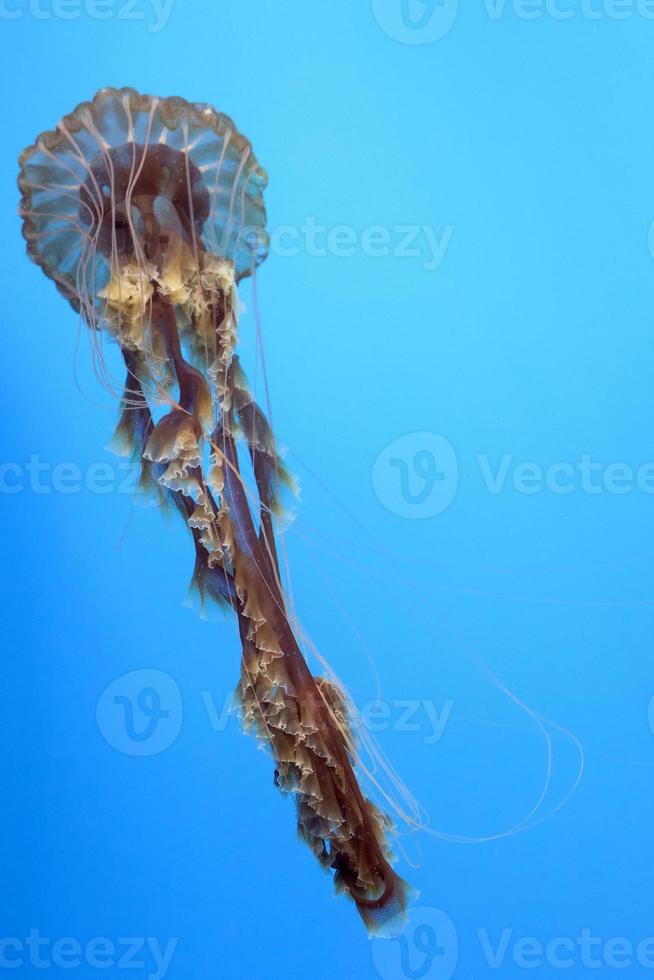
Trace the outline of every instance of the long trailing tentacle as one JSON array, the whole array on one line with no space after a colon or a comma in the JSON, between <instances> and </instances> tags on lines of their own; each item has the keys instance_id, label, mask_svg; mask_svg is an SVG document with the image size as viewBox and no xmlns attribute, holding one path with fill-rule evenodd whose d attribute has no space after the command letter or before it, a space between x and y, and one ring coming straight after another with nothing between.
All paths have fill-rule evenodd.
<instances>
[{"instance_id":1,"label":"long trailing tentacle","mask_svg":"<svg viewBox=\"0 0 654 980\"><path fill-rule=\"evenodd\" d=\"M295 801L299 832L323 866L333 872L337 887L352 896L369 930L376 931L405 911L408 888L390 867L389 820L364 796L355 773L356 746L343 693L332 680L312 676L287 612L275 546L275 514L279 513L282 487L293 483L282 465L268 421L249 391L246 378L233 351L236 327L225 328L226 297L213 294L201 308L216 328L211 346L213 374L192 365L184 354L175 308L155 287L149 313L154 345L165 359L179 393L166 414L155 425L143 391L142 375L147 373L147 357L126 354L128 373L125 404L118 431L123 441L129 432L129 449L141 458L142 476L178 508L192 532L196 551L195 582L200 594L229 602L236 612L242 646L242 668L237 693L245 726L269 748L275 762L275 784ZM252 463L257 493L249 492L242 474L236 439L244 440ZM207 438L207 428L217 415L219 420ZM201 446L209 441L209 463ZM215 391L212 401L208 376L212 378Z\"/></svg>"},{"instance_id":2,"label":"long trailing tentacle","mask_svg":"<svg viewBox=\"0 0 654 980\"><path fill-rule=\"evenodd\" d=\"M239 363L235 356L226 373L226 401L231 407L230 417L213 436L223 451L227 465L223 494L229 518L237 530L233 538L233 559L243 653L242 675L238 691L245 725L269 746L277 764L276 785L295 799L299 832L324 867L334 871L337 886L352 896L368 928L374 932L404 912L407 899L407 885L391 870L387 834L390 828L388 819L363 795L354 771L356 749L343 693L331 680L312 676L291 625L286 608L274 544L273 514L278 511L280 487L291 483L279 457L267 419L251 395ZM239 473L237 449L231 429L234 419L247 442L259 495L259 535L255 528L248 499Z\"/></svg>"}]
</instances>

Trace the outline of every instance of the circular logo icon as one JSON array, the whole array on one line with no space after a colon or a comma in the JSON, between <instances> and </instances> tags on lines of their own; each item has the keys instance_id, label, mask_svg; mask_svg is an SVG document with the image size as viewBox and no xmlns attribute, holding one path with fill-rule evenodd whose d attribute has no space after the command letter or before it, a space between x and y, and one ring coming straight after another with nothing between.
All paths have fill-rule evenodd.
<instances>
[{"instance_id":1,"label":"circular logo icon","mask_svg":"<svg viewBox=\"0 0 654 980\"><path fill-rule=\"evenodd\" d=\"M454 500L458 487L458 463L455 451L449 441L442 436L431 432L418 432L401 437L390 444L378 455L373 467L373 487L378 498L387 509L398 516L410 519L427 519L442 513Z\"/></svg>"},{"instance_id":2,"label":"circular logo icon","mask_svg":"<svg viewBox=\"0 0 654 980\"><path fill-rule=\"evenodd\" d=\"M372 0L373 10L376 19L380 26L389 37L402 43L415 45L432 43L444 37L452 29L458 14L459 0Z\"/></svg>"},{"instance_id":3,"label":"circular logo icon","mask_svg":"<svg viewBox=\"0 0 654 980\"><path fill-rule=\"evenodd\" d=\"M395 939L375 939L372 944L372 955L375 968L382 980L449 980L454 975L458 961L458 936L453 921L442 910L426 907L410 909L404 931Z\"/></svg>"},{"instance_id":4,"label":"circular logo icon","mask_svg":"<svg viewBox=\"0 0 654 980\"><path fill-rule=\"evenodd\" d=\"M152 756L163 752L173 744L180 732L183 714L181 694L178 686L171 676L159 670L144 669L128 673L113 681L105 690L98 701L96 717L99 730L108 744L125 755L140 757Z\"/></svg>"},{"instance_id":5,"label":"circular logo icon","mask_svg":"<svg viewBox=\"0 0 654 980\"><path fill-rule=\"evenodd\" d=\"M650 255L654 260L654 222L653 220L649 227L648 234L648 247Z\"/></svg>"}]
</instances>

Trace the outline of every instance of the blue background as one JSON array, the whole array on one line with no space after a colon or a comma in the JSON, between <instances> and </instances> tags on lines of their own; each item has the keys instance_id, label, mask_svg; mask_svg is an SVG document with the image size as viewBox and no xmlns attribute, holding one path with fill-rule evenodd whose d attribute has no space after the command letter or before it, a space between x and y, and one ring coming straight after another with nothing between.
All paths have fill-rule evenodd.
<instances>
[{"instance_id":1,"label":"blue background","mask_svg":"<svg viewBox=\"0 0 654 980\"><path fill-rule=\"evenodd\" d=\"M440 833L473 836L501 834L529 813L546 778L547 747L531 716L502 691L488 670L534 711L573 731L585 749L584 779L564 809L530 829L486 844L454 845L427 833L403 834L400 870L420 892L421 916L449 915L459 940L457 978L614 974L606 955L592 972L577 953L568 971L547 962L527 972L510 953L519 938L623 937L635 945L654 933L654 738L647 718L652 694L652 495L643 491L521 494L510 481L497 495L487 491L477 457L548 466L590 454L603 465L652 461L654 264L647 242L654 211L654 23L639 12L593 19L571 2L571 19L520 17L510 5L494 20L482 4L466 4L445 36L425 44L400 41L400 3L298 0L178 0L161 31L143 0L140 19L107 18L7 1L0 22L2 42L2 420L0 449L2 468L2 764L0 934L5 937L128 937L178 938L170 979L394 977L415 976L448 978L447 958L425 955L411 926L404 945L370 943L352 905L338 898L295 833L292 805L273 788L272 764L232 720L216 732L206 712L209 697L220 710L240 671L236 630L228 618L205 621L183 606L192 550L183 528L120 493L57 492L46 475L46 492L35 492L23 467L34 454L47 465L118 463L106 450L117 408L93 378L88 340L55 288L25 256L17 213L16 156L34 137L104 85L132 85L143 91L210 102L234 117L272 177L267 197L271 227L300 226L310 217L329 228L416 225L454 230L441 266L425 269L425 256L272 254L257 279L276 432L303 487L296 520L286 536L296 603L304 625L361 706L378 695L366 649L370 650L391 715L378 741ZM169 674L181 695L179 735L166 751L140 758L116 751L95 718L101 694L116 678L144 668ZM373 486L373 461L389 442L424 431L443 434L457 453L460 483L453 503L440 515L412 521L393 512L399 468ZM574 783L579 760L573 743L552 728L552 777L540 816L556 808ZM494 971L484 956L478 929L497 943L503 930L513 930L504 966ZM249 283L241 329L246 364L253 364L254 321ZM441 740L433 742L423 702L452 711ZM417 700L416 731L398 723L398 701ZM51 975L123 976L115 967L49 970ZM652 972L635 962L622 972L638 977ZM41 972L26 961L14 976Z\"/></svg>"}]
</instances>

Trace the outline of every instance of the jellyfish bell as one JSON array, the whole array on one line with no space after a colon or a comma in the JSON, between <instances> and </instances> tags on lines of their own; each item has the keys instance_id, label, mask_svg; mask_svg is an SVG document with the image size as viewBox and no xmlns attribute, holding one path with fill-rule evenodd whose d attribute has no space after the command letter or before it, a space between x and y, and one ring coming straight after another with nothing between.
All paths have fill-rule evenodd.
<instances>
[{"instance_id":1,"label":"jellyfish bell","mask_svg":"<svg viewBox=\"0 0 654 980\"><path fill-rule=\"evenodd\" d=\"M404 915L408 888L392 869L388 843L389 821L365 796L356 777L356 748L346 696L335 681L312 676L298 638L298 627L288 610L277 553L276 522L283 510L283 491L293 487L266 417L251 393L237 353L237 285L260 265L269 250L263 193L267 180L248 143L228 118L204 104L139 95L132 89L104 89L35 141L20 157L21 212L28 252L98 336L107 333L119 344L126 372L115 444L139 466L141 484L179 511L192 537L195 554L193 586L202 601L214 600L234 610L242 646L241 676L237 691L245 726L270 750L275 762L275 783L295 800L299 834L356 905L369 930L378 931ZM256 484L252 489L241 476L245 453ZM164 414L155 421L154 403L164 404Z\"/></svg>"},{"instance_id":2,"label":"jellyfish bell","mask_svg":"<svg viewBox=\"0 0 654 980\"><path fill-rule=\"evenodd\" d=\"M236 283L250 274L267 256L268 240L263 193L268 177L258 164L248 141L239 133L231 119L208 106L175 98L161 99L140 95L132 89L104 89L89 103L82 103L52 131L44 132L21 156L19 185L23 195L21 206L29 254L75 304L81 302L92 272L96 283L108 275L107 259L141 253L141 237L153 250L168 233L182 237L189 249L209 252L232 263ZM160 202L168 202L167 218L175 217L169 226ZM87 274L80 279L81 265Z\"/></svg>"}]
</instances>

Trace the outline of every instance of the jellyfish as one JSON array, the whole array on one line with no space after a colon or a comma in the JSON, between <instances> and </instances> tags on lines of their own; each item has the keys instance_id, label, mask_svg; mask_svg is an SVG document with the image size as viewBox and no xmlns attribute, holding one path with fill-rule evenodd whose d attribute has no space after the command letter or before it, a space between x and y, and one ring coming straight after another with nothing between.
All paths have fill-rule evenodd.
<instances>
[{"instance_id":1,"label":"jellyfish","mask_svg":"<svg viewBox=\"0 0 654 980\"><path fill-rule=\"evenodd\" d=\"M239 284L254 273L269 251L264 196L267 176L232 120L206 104L142 95L129 88L107 88L63 118L54 130L42 133L20 156L21 213L28 254L54 283L88 328L99 381L112 387L102 352L103 337L117 342L126 372L113 447L134 461L142 487L152 493L159 504L178 511L190 532L194 550L192 585L201 602L216 602L236 614L242 663L236 694L244 727L273 755L275 786L294 799L299 834L340 890L352 898L369 932L378 934L403 920L409 888L392 868L392 820L367 798L357 775L357 741L346 691L330 676L313 676L283 586L278 549L284 492L293 486L265 413L253 397L237 351ZM246 463L253 479L243 478Z\"/></svg>"}]
</instances>

